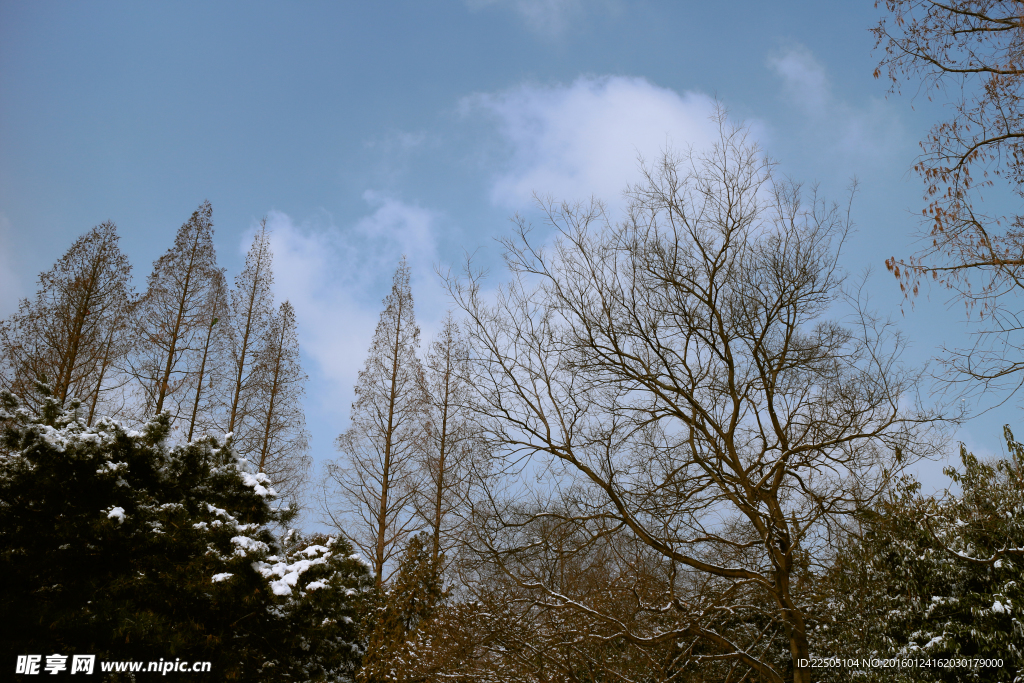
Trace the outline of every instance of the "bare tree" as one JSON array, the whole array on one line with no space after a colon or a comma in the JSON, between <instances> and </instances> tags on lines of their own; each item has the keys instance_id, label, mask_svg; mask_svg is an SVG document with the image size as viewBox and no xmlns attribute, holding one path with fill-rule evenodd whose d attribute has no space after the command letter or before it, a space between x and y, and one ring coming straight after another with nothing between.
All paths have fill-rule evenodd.
<instances>
[{"instance_id":1,"label":"bare tree","mask_svg":"<svg viewBox=\"0 0 1024 683\"><path fill-rule=\"evenodd\" d=\"M251 460L255 457L245 444L257 444L260 439L247 433L257 428L251 418L256 406L257 384L257 350L266 337L269 329L273 306L272 285L272 252L264 218L247 254L245 267L235 280L235 288L231 291L232 359L233 368L227 410L227 431L235 434L240 453Z\"/></svg>"},{"instance_id":2,"label":"bare tree","mask_svg":"<svg viewBox=\"0 0 1024 683\"><path fill-rule=\"evenodd\" d=\"M259 472L266 473L277 491L295 507L299 506L307 480L311 462L309 455L309 433L306 429L304 411L301 401L307 377L301 367L294 309L287 300L271 317L266 335L256 353L256 378L253 405L251 411L252 427L244 437L250 441L235 442L247 453Z\"/></svg>"},{"instance_id":3,"label":"bare tree","mask_svg":"<svg viewBox=\"0 0 1024 683\"><path fill-rule=\"evenodd\" d=\"M853 305L847 326L831 318L839 306L857 301L844 292L837 252L848 230L848 214L816 198L803 205L799 186L781 180L742 129L729 129L722 115L720 142L704 155L666 156L631 193L632 207L622 224L608 225L600 205L545 205L557 235L549 249L537 247L525 222L507 245L506 259L516 277L485 303L478 275L449 285L470 320L471 384L477 417L511 478L518 462L520 477L506 495L493 494L472 541L490 562L550 612L582 615L604 627L577 635L652 649L679 643L682 665L725 663L737 680L747 671L766 681L780 681L791 666L793 681L808 682L808 590L800 576L827 550L831 537L846 517L874 498L905 463L933 451L922 432L936 417L911 405L920 374L903 368L898 359L904 341L890 327ZM578 590L536 560L539 553L582 558L601 549L606 582L603 590ZM559 550L550 539L566 539Z\"/></svg>"},{"instance_id":4,"label":"bare tree","mask_svg":"<svg viewBox=\"0 0 1024 683\"><path fill-rule=\"evenodd\" d=\"M205 307L201 316L205 329L197 353L199 364L194 377L194 396L188 421L186 441L191 442L196 433L209 434L216 429L223 402L223 394L228 376L228 362L230 347L229 309L223 272L218 270L213 273Z\"/></svg>"},{"instance_id":5,"label":"bare tree","mask_svg":"<svg viewBox=\"0 0 1024 683\"><path fill-rule=\"evenodd\" d=\"M469 349L454 317L449 313L444 320L440 331L428 350L425 366L426 423L422 451L419 456L422 479L415 501L416 509L430 533L432 562L437 566L441 555L453 556L452 550L459 542L469 515L471 491L485 468L483 443L467 406Z\"/></svg>"},{"instance_id":6,"label":"bare tree","mask_svg":"<svg viewBox=\"0 0 1024 683\"><path fill-rule=\"evenodd\" d=\"M1024 110L1020 94L1024 78L1024 15L1018 0L967 0L951 3L928 0L884 0L888 13L873 31L883 56L874 76L887 75L891 92L898 92L904 83L918 82L929 98L947 99L952 116L934 126L921 145L923 153L914 167L925 181L927 206L923 211L922 250L907 259L890 258L885 262L907 296L917 296L923 281L931 280L951 290L954 300L965 304L968 315L978 314L980 323L973 348L949 349L943 360L950 380L984 390L1020 388L1024 383L1021 332L1024 327L1014 295L1020 293L1024 271L1024 213L1012 208L1024 194Z\"/></svg>"},{"instance_id":7,"label":"bare tree","mask_svg":"<svg viewBox=\"0 0 1024 683\"><path fill-rule=\"evenodd\" d=\"M158 413L169 409L178 429L196 422L189 419L194 405L195 389L203 356L211 331L210 304L222 275L217 267L213 240L212 206L205 201L178 231L173 247L156 261L136 316L139 345L131 361L131 370L142 389L145 413Z\"/></svg>"},{"instance_id":8,"label":"bare tree","mask_svg":"<svg viewBox=\"0 0 1024 683\"><path fill-rule=\"evenodd\" d=\"M332 524L352 539L353 543L370 558L379 588L388 580L393 569L390 562L401 550L407 536L417 528L418 521L410 508L416 489L416 457L421 445L425 421L422 367L416 355L420 331L415 321L408 265L404 256L394 276L392 291L383 301L384 305L364 368L359 374L351 416L351 427L339 436L336 443L343 455L338 462L329 463L326 472L325 490L331 498L325 502L325 513Z\"/></svg>"},{"instance_id":9,"label":"bare tree","mask_svg":"<svg viewBox=\"0 0 1024 683\"><path fill-rule=\"evenodd\" d=\"M105 416L117 418L128 415L131 411L125 409L129 405L131 376L125 372L125 361L131 354L135 341L130 335L132 315L136 298L133 291L131 298L117 316L111 320L98 356L95 378L95 385L88 403L87 425L91 425L101 413Z\"/></svg>"},{"instance_id":10,"label":"bare tree","mask_svg":"<svg viewBox=\"0 0 1024 683\"><path fill-rule=\"evenodd\" d=\"M510 494L516 498L527 544L497 561L485 555L481 563L473 563L471 554L464 556L457 567L468 577L461 601L450 600L436 617L430 651L422 653L417 662L426 660L445 666L437 680L508 681L613 681L630 682L731 680L705 661L696 676L686 671L687 653L677 641L635 644L617 635L621 624L641 632L651 617L637 608L638 598L653 599L665 583L665 564L657 562L656 555L622 533L595 537L561 521L567 511L558 500L523 500L528 493L517 486ZM588 606L587 610L570 608L547 594L547 589ZM532 589L522 577L533 574L545 583L546 590ZM591 613L615 616L612 622ZM486 526L494 522L485 517L478 520ZM620 571L628 563L629 573Z\"/></svg>"},{"instance_id":11,"label":"bare tree","mask_svg":"<svg viewBox=\"0 0 1024 683\"><path fill-rule=\"evenodd\" d=\"M126 352L130 342L126 326L134 299L131 282L131 267L118 245L119 238L114 223L105 222L80 237L54 266L39 277L39 288L34 301L22 300L17 313L0 325L0 351L4 368L2 384L26 405L33 406L36 401L34 386L37 381L49 382L55 398L62 404L75 397L88 407L88 423L92 422L102 398L123 384L114 369ZM105 408L117 412L114 404Z\"/></svg>"}]
</instances>

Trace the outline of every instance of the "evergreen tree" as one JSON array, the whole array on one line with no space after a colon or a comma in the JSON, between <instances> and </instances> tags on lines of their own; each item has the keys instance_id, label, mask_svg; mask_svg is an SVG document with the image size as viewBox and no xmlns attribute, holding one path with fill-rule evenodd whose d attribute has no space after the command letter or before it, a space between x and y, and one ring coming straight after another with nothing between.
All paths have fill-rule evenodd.
<instances>
[{"instance_id":1,"label":"evergreen tree","mask_svg":"<svg viewBox=\"0 0 1024 683\"><path fill-rule=\"evenodd\" d=\"M410 507L417 487L415 460L421 446L425 417L424 413L423 372L415 351L419 341L419 330L415 321L408 263L403 258L394 276L392 291L384 300L384 308L377 326L364 369L359 373L349 429L339 436L336 443L343 456L338 463L328 463L325 487L336 498L325 506L328 517L339 529L350 528L352 542L370 558L379 588L388 578L388 563L398 552L406 538L415 528L417 522Z\"/></svg>"},{"instance_id":2,"label":"evergreen tree","mask_svg":"<svg viewBox=\"0 0 1024 683\"><path fill-rule=\"evenodd\" d=\"M116 401L104 401L123 385L116 369L131 344L125 328L134 298L128 260L119 248L116 226L107 221L80 237L52 268L39 276L39 287L34 300L22 300L17 313L0 325L0 366L3 370L0 385L18 397L26 405L37 409L34 385L40 381L48 382L57 401L63 406L76 397L87 407L89 423L99 407L116 410Z\"/></svg>"},{"instance_id":3,"label":"evergreen tree","mask_svg":"<svg viewBox=\"0 0 1024 683\"><path fill-rule=\"evenodd\" d=\"M359 664L358 629L362 601L373 582L366 565L356 560L346 542L302 543L278 554L267 524L282 521L268 503L275 495L265 474L251 472L227 444L208 437L171 449L166 444L171 418L164 412L135 432L126 432L118 423L105 419L87 428L76 401L65 411L45 387L39 418L31 418L10 393L2 394L0 463L0 610L6 617L0 624L0 661L13 662L15 655L28 653L95 654L100 661L210 660L217 680L276 680L319 681L351 675Z\"/></svg>"},{"instance_id":4,"label":"evergreen tree","mask_svg":"<svg viewBox=\"0 0 1024 683\"><path fill-rule=\"evenodd\" d=\"M406 683L431 680L439 667L429 640L432 622L438 609L447 597L441 582L440 566L432 557L433 541L423 533L410 538L393 582L380 597L380 606L367 616L373 621L368 634L365 654L357 679L361 683Z\"/></svg>"},{"instance_id":5,"label":"evergreen tree","mask_svg":"<svg viewBox=\"0 0 1024 683\"><path fill-rule=\"evenodd\" d=\"M126 433L117 423L101 419L94 428L85 427L75 404L63 412L56 400L45 401L41 419L29 421L9 397L6 407L5 456L0 457L0 573L7 578L0 587L1 611L18 618L4 620L0 640L12 652L96 653L99 659L157 660L168 656L211 661L226 674L238 673L244 662L257 656L251 636L261 630L257 616L235 629L230 626L253 609L250 605L268 600L270 589L251 563L267 556L272 537L260 528L272 520L266 480L241 472L229 449L209 438L171 451L163 444L171 425L166 413L145 424L140 433Z\"/></svg>"},{"instance_id":6,"label":"evergreen tree","mask_svg":"<svg viewBox=\"0 0 1024 683\"><path fill-rule=\"evenodd\" d=\"M362 661L361 635L367 609L373 602L373 579L366 564L360 560L346 540L317 534L307 538L300 536L293 537L286 552L259 566L261 573L270 578L273 591L278 598L280 617L268 643L267 659L262 668L269 673L267 681L352 681Z\"/></svg>"},{"instance_id":7,"label":"evergreen tree","mask_svg":"<svg viewBox=\"0 0 1024 683\"><path fill-rule=\"evenodd\" d=\"M954 484L941 497L921 496L919 483L906 478L893 496L865 515L863 533L851 535L826 580L815 631L815 656L869 657L912 657L922 659L970 658L1002 661L1002 666L939 667L902 671L879 670L866 666L858 675L864 680L951 681L1024 681L1024 626L1019 615L1024 599L1020 578L1024 552L1024 449L1007 428L1006 439L1011 458L986 465L961 447L963 470L945 469Z\"/></svg>"},{"instance_id":8,"label":"evergreen tree","mask_svg":"<svg viewBox=\"0 0 1024 683\"><path fill-rule=\"evenodd\" d=\"M222 328L211 324L211 302L215 301L220 279L213 242L212 206L205 201L178 231L173 247L155 262L136 319L140 343L132 363L132 369L143 395L143 408L146 415L170 410L173 425L190 431L196 422L189 418L195 406L196 386L201 380L204 352L209 350L209 334L220 334Z\"/></svg>"}]
</instances>

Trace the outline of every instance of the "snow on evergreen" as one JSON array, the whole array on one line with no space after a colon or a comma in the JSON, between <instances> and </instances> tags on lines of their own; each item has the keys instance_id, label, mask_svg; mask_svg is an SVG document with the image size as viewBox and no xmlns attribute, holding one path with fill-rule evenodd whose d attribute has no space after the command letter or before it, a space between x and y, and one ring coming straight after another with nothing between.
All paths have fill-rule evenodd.
<instances>
[{"instance_id":1,"label":"snow on evergreen","mask_svg":"<svg viewBox=\"0 0 1024 683\"><path fill-rule=\"evenodd\" d=\"M185 445L169 446L170 416L163 412L135 432L110 419L87 425L74 401L65 411L43 385L40 412L24 410L10 392L0 396L0 502L0 574L8 578L0 586L0 611L9 616L0 627L0 649L5 662L27 652L88 652L103 660L153 661L168 657L211 662L220 677L242 680L348 680L355 674L361 651L358 620L373 581L366 564L353 557L351 546L339 539L313 543L293 534L288 547L282 547L269 528L287 521L288 513L272 509L275 494L266 475L250 473L228 442L207 437Z\"/></svg>"}]
</instances>

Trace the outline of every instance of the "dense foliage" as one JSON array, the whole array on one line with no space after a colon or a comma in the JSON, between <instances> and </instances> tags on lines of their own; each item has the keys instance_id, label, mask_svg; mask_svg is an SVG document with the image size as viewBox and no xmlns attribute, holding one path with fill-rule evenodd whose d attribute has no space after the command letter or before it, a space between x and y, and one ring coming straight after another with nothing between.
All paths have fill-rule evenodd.
<instances>
[{"instance_id":1,"label":"dense foliage","mask_svg":"<svg viewBox=\"0 0 1024 683\"><path fill-rule=\"evenodd\" d=\"M7 617L0 628L4 664L25 653L97 654L97 661L174 659L210 661L219 680L320 680L354 672L359 659L357 623L360 599L371 582L367 569L343 542L293 544L292 552L274 554L277 544L266 525L282 520L270 505L275 495L266 475L249 473L228 444L209 437L184 446L168 447L169 415L162 413L138 431L127 431L115 421L103 420L88 428L75 402L65 411L45 386L38 417L21 408L11 394L3 394L3 436L0 465L0 609Z\"/></svg>"},{"instance_id":2,"label":"dense foliage","mask_svg":"<svg viewBox=\"0 0 1024 683\"><path fill-rule=\"evenodd\" d=\"M386 591L379 594L376 608L367 614L367 646L362 668L357 679L361 683L401 683L430 680L430 675L446 664L435 656L435 646L430 637L432 622L446 597L438 567L431 555L432 539L422 534L411 537L393 581Z\"/></svg>"},{"instance_id":3,"label":"dense foliage","mask_svg":"<svg viewBox=\"0 0 1024 683\"><path fill-rule=\"evenodd\" d=\"M823 601L815 656L865 659L894 657L939 660L964 658L1002 661L1001 666L925 667L897 672L865 667L863 673L879 680L1024 681L1024 622L1021 617L1024 594L1020 571L1024 562L1024 473L1021 468L1022 447L1006 429L1007 443L1011 457L988 465L962 449L962 470L946 469L954 484L940 497L921 497L918 483L906 479L895 494L864 519L863 533L852 534L838 558Z\"/></svg>"}]
</instances>

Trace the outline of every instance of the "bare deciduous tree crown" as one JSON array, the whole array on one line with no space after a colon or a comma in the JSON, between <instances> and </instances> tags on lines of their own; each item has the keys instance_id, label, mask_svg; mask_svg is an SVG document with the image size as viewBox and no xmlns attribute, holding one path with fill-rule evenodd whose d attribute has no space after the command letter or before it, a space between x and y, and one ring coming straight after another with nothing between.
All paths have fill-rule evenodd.
<instances>
[{"instance_id":1,"label":"bare deciduous tree crown","mask_svg":"<svg viewBox=\"0 0 1024 683\"><path fill-rule=\"evenodd\" d=\"M264 218L246 256L246 264L235 280L235 285L230 294L232 313L230 320L232 329L230 396L228 400L226 430L236 434L236 439L242 446L242 454L252 459L250 443L255 439L250 432L255 429L251 419L251 412L256 409L257 381L257 349L268 333L273 306L272 283L272 252Z\"/></svg>"},{"instance_id":2,"label":"bare deciduous tree crown","mask_svg":"<svg viewBox=\"0 0 1024 683\"><path fill-rule=\"evenodd\" d=\"M250 459L258 471L266 473L277 491L292 507L298 506L304 495L312 462L308 452L310 435L306 428L305 415L301 401L308 378L301 368L295 311L290 302L286 301L272 315L265 335L256 351L255 394L251 416L253 427L245 445Z\"/></svg>"},{"instance_id":3,"label":"bare deciduous tree crown","mask_svg":"<svg viewBox=\"0 0 1024 683\"><path fill-rule=\"evenodd\" d=\"M932 453L924 430L937 418L910 405L920 377L899 363L903 340L890 324L859 309L846 291L837 258L850 224L847 212L814 196L805 204L799 186L779 179L772 164L721 116L721 141L707 154L666 155L629 194L633 202L625 221L608 224L601 205L543 205L557 234L551 245L539 247L524 219L505 247L514 278L487 303L477 275L448 285L469 319L471 403L492 449L508 462L537 457L548 477L535 492L535 505L521 488L508 498L493 492L488 509L479 508L474 543L485 559L542 607L578 615L605 639L621 639L644 648L682 642L688 658L748 667L765 680L783 680L773 649L780 638L790 653L797 681L809 681L809 671L795 664L808 655L807 592L802 582L809 564L825 558L831 534L886 486L890 477L911 459ZM740 613L759 630L728 630ZM855 304L845 323L832 319L837 306ZM588 566L602 569L584 581Z\"/></svg>"},{"instance_id":4,"label":"bare deciduous tree crown","mask_svg":"<svg viewBox=\"0 0 1024 683\"><path fill-rule=\"evenodd\" d=\"M1024 195L1024 114L1020 91L1024 80L1024 15L1017 0L967 0L950 4L933 0L876 0L889 12L873 30L882 57L874 76L887 76L891 92L898 92L903 83L916 82L928 97L946 99L953 115L935 125L921 143L922 153L914 167L926 185L920 251L907 259L889 258L886 265L908 297L916 296L929 280L951 290L953 301L964 304L968 317L976 313L980 319L973 347L948 349L940 360L946 371L944 377L955 389L1008 390L1010 396L1024 384L1017 296L1024 272L1024 218L1019 209L1002 212L1003 201L991 201L1009 189L1013 205Z\"/></svg>"},{"instance_id":5,"label":"bare deciduous tree crown","mask_svg":"<svg viewBox=\"0 0 1024 683\"><path fill-rule=\"evenodd\" d=\"M486 473L488 454L468 406L469 352L465 337L450 311L443 321L440 331L428 349L425 363L424 412L426 419L421 449L418 455L421 483L414 501L417 513L430 533L432 562L437 565L441 555L453 560L455 547L460 544L468 522L474 492Z\"/></svg>"}]
</instances>

